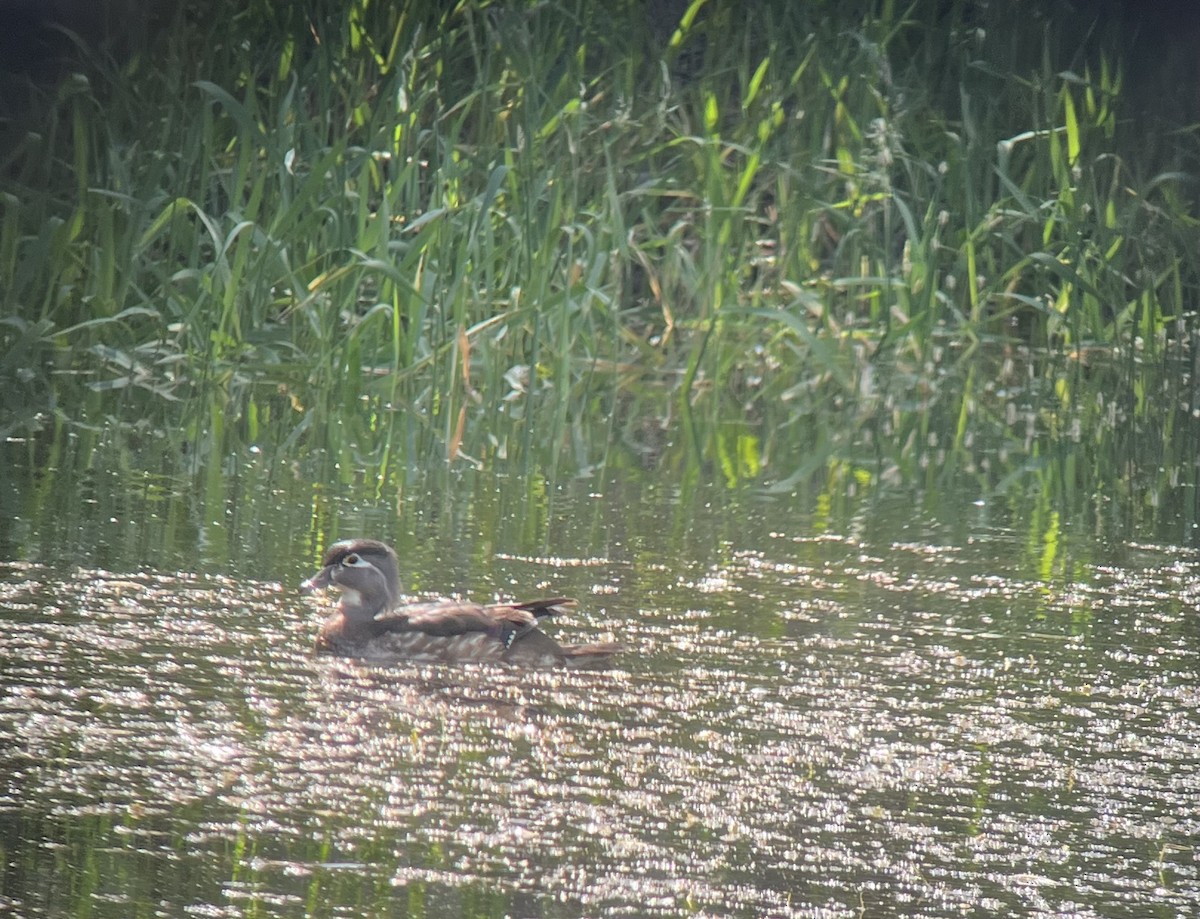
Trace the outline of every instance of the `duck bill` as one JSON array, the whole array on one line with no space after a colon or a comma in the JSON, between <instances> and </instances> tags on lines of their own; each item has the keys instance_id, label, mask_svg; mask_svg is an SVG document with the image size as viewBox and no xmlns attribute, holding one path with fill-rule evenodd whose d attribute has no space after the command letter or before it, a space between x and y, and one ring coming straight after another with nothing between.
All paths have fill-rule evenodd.
<instances>
[{"instance_id":1,"label":"duck bill","mask_svg":"<svg viewBox=\"0 0 1200 919\"><path fill-rule=\"evenodd\" d=\"M303 582L300 586L300 591L305 594L313 592L317 590L326 589L331 585L331 567L327 567Z\"/></svg>"}]
</instances>

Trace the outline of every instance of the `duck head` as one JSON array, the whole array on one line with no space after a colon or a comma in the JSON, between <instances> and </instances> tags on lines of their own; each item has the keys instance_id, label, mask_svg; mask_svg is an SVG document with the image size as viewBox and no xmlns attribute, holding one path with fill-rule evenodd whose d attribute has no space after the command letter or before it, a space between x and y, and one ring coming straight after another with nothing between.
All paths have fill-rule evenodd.
<instances>
[{"instance_id":1,"label":"duck head","mask_svg":"<svg viewBox=\"0 0 1200 919\"><path fill-rule=\"evenodd\" d=\"M399 595L399 580L397 556L391 547L379 541L364 539L340 541L329 547L324 557L321 570L302 584L300 590L305 593L333 587L342 590L339 611L353 621L370 621L378 614L392 608Z\"/></svg>"}]
</instances>

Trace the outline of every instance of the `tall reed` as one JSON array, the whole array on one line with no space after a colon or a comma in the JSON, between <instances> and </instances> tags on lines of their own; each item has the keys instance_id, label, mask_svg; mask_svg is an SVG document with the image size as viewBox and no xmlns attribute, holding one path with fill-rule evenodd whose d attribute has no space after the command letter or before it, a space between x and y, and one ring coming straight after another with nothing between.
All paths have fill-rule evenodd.
<instances>
[{"instance_id":1,"label":"tall reed","mask_svg":"<svg viewBox=\"0 0 1200 919\"><path fill-rule=\"evenodd\" d=\"M722 4L596 6L588 3L320 4L308 10L264 0L252 4L180 5L157 45L118 61L80 45L75 72L39 93L37 112L10 118L0 213L0 364L7 436L96 425L143 429L218 477L225 458L249 442L288 455L329 454L346 482L369 470L379 483L401 483L429 462L563 472L626 464L793 487L815 474L865 485L976 476L985 490L1042 487L1047 450L1075 458L1049 489L1195 494L1196 395L1190 382L1198 271L1193 181L1178 165L1195 162L1195 132L1180 131L1145 162L1123 104L1126 66L1112 28L1060 29L1059 13L1022 3L1023 17L980 3L757 3L749 14Z\"/></svg>"}]
</instances>

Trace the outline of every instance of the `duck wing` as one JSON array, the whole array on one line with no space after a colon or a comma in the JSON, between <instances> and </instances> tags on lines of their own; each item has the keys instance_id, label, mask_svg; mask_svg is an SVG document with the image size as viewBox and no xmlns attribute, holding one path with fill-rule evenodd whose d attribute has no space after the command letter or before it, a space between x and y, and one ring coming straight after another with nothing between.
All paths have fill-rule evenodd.
<instances>
[{"instance_id":1,"label":"duck wing","mask_svg":"<svg viewBox=\"0 0 1200 919\"><path fill-rule=\"evenodd\" d=\"M539 617L553 614L565 603L561 598L548 601L535 601L531 603L485 605L463 601L446 600L405 605L377 615L374 619L385 632L418 632L429 636L443 638L467 637L473 634L483 633L499 640L504 647L508 647L518 638L535 629Z\"/></svg>"},{"instance_id":2,"label":"duck wing","mask_svg":"<svg viewBox=\"0 0 1200 919\"><path fill-rule=\"evenodd\" d=\"M529 666L601 667L623 648L614 643L564 647L537 628L540 619L558 613L575 605L575 600L560 597L540 600L486 605L463 601L447 600L406 604L375 616L376 644L401 656L442 660L494 660Z\"/></svg>"}]
</instances>

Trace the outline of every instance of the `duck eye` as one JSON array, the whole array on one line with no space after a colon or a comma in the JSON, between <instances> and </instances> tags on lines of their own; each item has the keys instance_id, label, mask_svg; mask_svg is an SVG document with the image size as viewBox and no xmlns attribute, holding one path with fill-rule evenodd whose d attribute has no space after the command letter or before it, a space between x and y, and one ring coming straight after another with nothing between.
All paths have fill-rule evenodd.
<instances>
[{"instance_id":1,"label":"duck eye","mask_svg":"<svg viewBox=\"0 0 1200 919\"><path fill-rule=\"evenodd\" d=\"M343 564L352 567L360 566L364 563L359 555L353 553L343 558Z\"/></svg>"}]
</instances>

